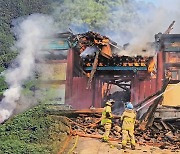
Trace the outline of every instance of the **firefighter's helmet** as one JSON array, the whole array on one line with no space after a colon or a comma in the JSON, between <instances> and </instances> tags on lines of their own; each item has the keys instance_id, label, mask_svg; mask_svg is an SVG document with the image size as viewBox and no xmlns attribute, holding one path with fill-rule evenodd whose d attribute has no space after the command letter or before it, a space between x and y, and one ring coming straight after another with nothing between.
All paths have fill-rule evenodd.
<instances>
[{"instance_id":1,"label":"firefighter's helmet","mask_svg":"<svg viewBox=\"0 0 180 154\"><path fill-rule=\"evenodd\" d=\"M111 99L107 101L106 104L107 105L111 106L116 102L112 99Z\"/></svg>"},{"instance_id":2,"label":"firefighter's helmet","mask_svg":"<svg viewBox=\"0 0 180 154\"><path fill-rule=\"evenodd\" d=\"M128 102L126 106L127 109L133 109L134 108L131 102Z\"/></svg>"}]
</instances>

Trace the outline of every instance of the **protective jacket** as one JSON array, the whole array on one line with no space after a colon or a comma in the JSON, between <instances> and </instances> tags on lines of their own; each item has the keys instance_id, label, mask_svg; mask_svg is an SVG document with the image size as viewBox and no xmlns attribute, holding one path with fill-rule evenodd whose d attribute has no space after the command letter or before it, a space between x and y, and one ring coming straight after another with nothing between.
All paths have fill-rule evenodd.
<instances>
[{"instance_id":1,"label":"protective jacket","mask_svg":"<svg viewBox=\"0 0 180 154\"><path fill-rule=\"evenodd\" d=\"M107 123L112 123L112 120L110 119L112 119L111 106L105 106L102 113L101 121L101 125L103 125Z\"/></svg>"},{"instance_id":2,"label":"protective jacket","mask_svg":"<svg viewBox=\"0 0 180 154\"><path fill-rule=\"evenodd\" d=\"M122 125L122 129L125 130L134 130L134 128L136 117L136 112L135 114L134 110L130 110L128 109L124 111L121 117Z\"/></svg>"}]
</instances>

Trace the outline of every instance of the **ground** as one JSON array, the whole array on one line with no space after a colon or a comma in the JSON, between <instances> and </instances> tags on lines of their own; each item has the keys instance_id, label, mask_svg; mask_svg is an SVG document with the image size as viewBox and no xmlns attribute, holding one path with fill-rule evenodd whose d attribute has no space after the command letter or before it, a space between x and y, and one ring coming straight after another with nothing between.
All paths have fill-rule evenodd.
<instances>
[{"instance_id":1,"label":"ground","mask_svg":"<svg viewBox=\"0 0 180 154\"><path fill-rule=\"evenodd\" d=\"M162 150L157 147L146 146L142 146L136 145L136 150L131 150L129 146L128 145L126 150L119 150L116 148L122 146L115 141L108 143L104 143L99 140L100 139L90 138L78 137L73 137L73 138L70 143L67 151L63 152L66 153L70 153L70 150L72 150L72 153L75 154L124 154L122 153L129 154L167 154L171 153L176 154L180 154L180 151ZM75 146L76 140L77 142L76 146ZM74 146L75 148L73 149Z\"/></svg>"}]
</instances>

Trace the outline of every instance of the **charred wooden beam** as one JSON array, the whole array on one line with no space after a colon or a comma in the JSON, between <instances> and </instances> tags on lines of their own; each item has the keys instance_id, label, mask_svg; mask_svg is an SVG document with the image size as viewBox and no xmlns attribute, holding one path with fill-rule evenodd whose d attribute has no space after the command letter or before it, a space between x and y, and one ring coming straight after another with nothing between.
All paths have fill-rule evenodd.
<instances>
[{"instance_id":1,"label":"charred wooden beam","mask_svg":"<svg viewBox=\"0 0 180 154\"><path fill-rule=\"evenodd\" d=\"M93 78L96 71L96 70L98 63L98 57L100 53L100 50L96 52L96 55L94 60L93 67L91 71L89 79L88 78L87 88L88 90L91 86L91 83Z\"/></svg>"}]
</instances>

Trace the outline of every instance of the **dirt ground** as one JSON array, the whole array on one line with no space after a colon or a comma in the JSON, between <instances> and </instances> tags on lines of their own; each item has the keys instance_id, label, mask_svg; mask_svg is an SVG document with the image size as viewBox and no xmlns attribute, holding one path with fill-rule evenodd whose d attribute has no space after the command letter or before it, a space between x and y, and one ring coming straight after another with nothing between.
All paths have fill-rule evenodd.
<instances>
[{"instance_id":1,"label":"dirt ground","mask_svg":"<svg viewBox=\"0 0 180 154\"><path fill-rule=\"evenodd\" d=\"M169 154L171 153L176 154L180 154L180 150L172 151L173 150L168 150L166 149L162 150L157 147L147 146L142 146L136 145L136 150L132 150L130 149L130 145L128 145L126 150L118 149L118 147L121 147L121 144L117 144L119 143L115 141L108 143L104 143L97 139L92 138L74 137L74 138L69 145L69 147L70 151L65 153L80 154L125 154L123 153L128 154Z\"/></svg>"}]
</instances>

